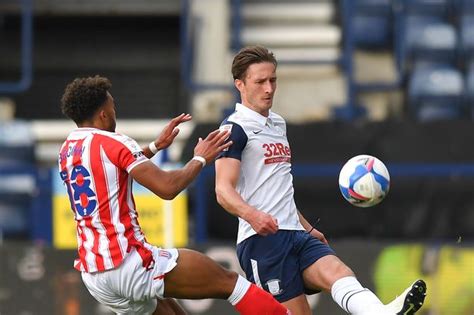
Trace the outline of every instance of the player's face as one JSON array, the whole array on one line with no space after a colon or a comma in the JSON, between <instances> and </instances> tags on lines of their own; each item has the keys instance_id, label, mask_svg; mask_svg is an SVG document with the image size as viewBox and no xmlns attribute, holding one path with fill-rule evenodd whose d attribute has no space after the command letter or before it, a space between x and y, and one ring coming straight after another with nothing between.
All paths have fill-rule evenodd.
<instances>
[{"instance_id":1,"label":"player's face","mask_svg":"<svg viewBox=\"0 0 474 315\"><path fill-rule=\"evenodd\" d=\"M115 132L116 124L116 120L115 103L113 98L110 93L107 92L107 99L104 105L103 110L103 117L104 129L111 132Z\"/></svg>"},{"instance_id":2,"label":"player's face","mask_svg":"<svg viewBox=\"0 0 474 315\"><path fill-rule=\"evenodd\" d=\"M245 78L242 80L236 79L235 84L241 95L242 104L259 113L264 116L268 116L270 108L272 107L274 93L275 93L277 84L276 69L272 63L268 62L263 62L250 65L247 70Z\"/></svg>"}]
</instances>

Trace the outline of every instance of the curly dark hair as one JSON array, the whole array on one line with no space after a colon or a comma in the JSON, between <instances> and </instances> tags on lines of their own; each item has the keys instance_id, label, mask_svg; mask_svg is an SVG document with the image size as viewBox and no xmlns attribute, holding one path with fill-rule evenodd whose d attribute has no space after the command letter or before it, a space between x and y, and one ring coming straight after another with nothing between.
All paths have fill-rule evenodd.
<instances>
[{"instance_id":1,"label":"curly dark hair","mask_svg":"<svg viewBox=\"0 0 474 315\"><path fill-rule=\"evenodd\" d=\"M61 100L61 109L63 113L77 124L79 124L93 117L93 116L101 105L107 100L107 93L110 89L112 85L108 78L102 77L97 75L93 77L77 78L67 85Z\"/></svg>"},{"instance_id":2,"label":"curly dark hair","mask_svg":"<svg viewBox=\"0 0 474 315\"><path fill-rule=\"evenodd\" d=\"M273 53L263 46L258 45L254 46L248 46L241 49L236 55L233 60L232 67L232 73L234 80L237 79L243 80L245 78L248 67L253 64L266 62L273 63L274 66L277 67L277 61Z\"/></svg>"}]
</instances>

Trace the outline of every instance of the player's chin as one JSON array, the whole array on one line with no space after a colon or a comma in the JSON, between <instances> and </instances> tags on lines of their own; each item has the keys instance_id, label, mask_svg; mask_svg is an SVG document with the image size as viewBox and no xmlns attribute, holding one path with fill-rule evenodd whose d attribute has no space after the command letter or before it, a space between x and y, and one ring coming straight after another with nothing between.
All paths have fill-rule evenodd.
<instances>
[{"instance_id":1,"label":"player's chin","mask_svg":"<svg viewBox=\"0 0 474 315\"><path fill-rule=\"evenodd\" d=\"M272 106L273 100L272 98L266 98L262 100L262 102L264 105L265 106L269 108Z\"/></svg>"}]
</instances>

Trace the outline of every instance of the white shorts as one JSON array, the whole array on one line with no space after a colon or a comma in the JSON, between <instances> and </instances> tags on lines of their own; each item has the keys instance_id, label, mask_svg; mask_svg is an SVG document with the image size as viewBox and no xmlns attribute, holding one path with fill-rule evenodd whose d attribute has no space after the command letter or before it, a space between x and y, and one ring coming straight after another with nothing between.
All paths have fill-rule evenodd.
<instances>
[{"instance_id":1,"label":"white shorts","mask_svg":"<svg viewBox=\"0 0 474 315\"><path fill-rule=\"evenodd\" d=\"M135 249L132 249L120 266L115 269L102 272L90 273L82 272L82 278L84 283L91 294L98 302L108 307L114 312L118 314L151 314L155 311L157 304L157 299L163 299L164 287L164 279L163 275L172 270L177 264L178 253L177 249L168 249L164 250L147 244L147 248L152 250L155 263L153 269L147 270L142 264L142 259Z\"/></svg>"}]
</instances>

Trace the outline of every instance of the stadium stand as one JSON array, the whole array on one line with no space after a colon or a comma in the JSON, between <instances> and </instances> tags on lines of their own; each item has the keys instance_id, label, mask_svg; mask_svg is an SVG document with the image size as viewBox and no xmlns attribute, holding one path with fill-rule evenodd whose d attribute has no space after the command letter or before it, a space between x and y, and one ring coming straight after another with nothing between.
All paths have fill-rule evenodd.
<instances>
[{"instance_id":1,"label":"stadium stand","mask_svg":"<svg viewBox=\"0 0 474 315\"><path fill-rule=\"evenodd\" d=\"M352 8L353 14L352 29L353 42L355 46L370 49L374 49L388 47L392 46L393 26L393 17L392 4L390 0L355 0Z\"/></svg>"},{"instance_id":2,"label":"stadium stand","mask_svg":"<svg viewBox=\"0 0 474 315\"><path fill-rule=\"evenodd\" d=\"M408 101L409 109L414 117L419 121L428 121L450 119L460 119L467 115L463 110L462 98L464 89L463 77L461 71L450 65L423 63L419 62L410 73L408 92Z\"/></svg>"},{"instance_id":3,"label":"stadium stand","mask_svg":"<svg viewBox=\"0 0 474 315\"><path fill-rule=\"evenodd\" d=\"M434 16L407 16L405 28L404 42L405 58L409 64L416 63L417 60L447 62L453 63L455 61L457 45L458 47L457 34L454 25L445 22Z\"/></svg>"},{"instance_id":4,"label":"stadium stand","mask_svg":"<svg viewBox=\"0 0 474 315\"><path fill-rule=\"evenodd\" d=\"M146 145L171 117L184 111L193 113L193 122L184 124L175 144L166 152L171 162L184 163L191 158L196 140L217 127L217 123L236 100L229 71L232 55L244 44L265 44L275 52L280 62L277 94L274 110L287 118L287 131L292 147L293 177L298 208L323 231L340 255L350 261L361 277L388 301L400 291L399 282L409 282L414 276L426 278L431 291L424 309L426 314L453 315L472 315L473 300L474 178L474 124L474 0L133 0L0 0L0 266L0 314L104 314L82 285L79 274L72 270L71 264L76 255L75 249L58 249L52 236L59 222L70 222L70 208L55 213L54 194L59 190L67 205L67 195L52 183L57 178L56 159L60 144L74 124L64 119L58 108L59 98L66 82L77 76L99 74L112 78L114 95L118 102L118 130ZM187 202L183 203L189 217L179 227L189 225L189 243L236 270L239 266L234 250L236 219L224 212L215 199L213 166L207 167L186 193ZM385 162L393 179L390 193L379 206L369 209L357 209L344 201L337 187L337 175L344 162L352 156L363 153L372 154ZM191 314L233 314L215 301L183 301L184 308ZM319 295L311 303L317 314L342 315L327 295ZM155 237L161 237L163 223L157 224L150 209L144 207L139 220L156 229ZM75 240L74 229L65 228L59 238Z\"/></svg>"},{"instance_id":5,"label":"stadium stand","mask_svg":"<svg viewBox=\"0 0 474 315\"><path fill-rule=\"evenodd\" d=\"M30 209L33 201L36 185L36 163L33 138L29 124L25 122L15 121L0 121L0 238L15 238L26 239L30 237Z\"/></svg>"},{"instance_id":6,"label":"stadium stand","mask_svg":"<svg viewBox=\"0 0 474 315\"><path fill-rule=\"evenodd\" d=\"M466 107L471 111L472 119L474 119L474 110L473 106L474 102L474 62L471 62L471 63L468 68L467 72L466 81L466 95L465 97Z\"/></svg>"},{"instance_id":7,"label":"stadium stand","mask_svg":"<svg viewBox=\"0 0 474 315\"><path fill-rule=\"evenodd\" d=\"M72 77L92 71L103 72L115 82L119 103L119 117L127 117L119 123L123 131L144 143L161 123L147 117L166 118L187 107L188 99L199 123L201 116L216 122L234 101L226 67L215 67L214 62L224 63L240 45L264 43L274 50L280 61L279 93L275 102L275 110L288 117L290 124L325 119L349 118L355 113L338 115L334 108L343 109L365 105L363 94L382 93L383 102L394 102L387 93L403 93L398 105L406 112L400 118L422 122L471 118L473 67L459 62L460 56L470 56L469 32L470 2L428 1L359 0L355 1L301 0L291 3L281 0L265 1L230 1L218 10L229 10L229 15L211 23L205 21L217 12L196 7L196 1L182 1L183 16L180 21L167 5L162 11L156 7L145 13L146 1L137 2L132 11L124 2L110 2L95 10L92 1L79 9L75 0L69 3L43 2L36 8L35 80L28 92L8 95L16 101L18 118L33 119L32 131L37 142L34 148L35 156L42 165L53 165L58 144L71 125L62 121L57 107L58 97L65 82ZM390 80L361 81L359 73L381 73L389 67L376 64L377 56L390 54L390 60L396 65L399 51L413 66L400 68ZM5 38L20 37L20 12L5 11L1 31ZM207 40L206 33L219 28L214 23L228 23L226 41ZM106 47L92 51L80 43L95 37L92 32L99 27L106 36L99 42L92 40L90 45ZM19 69L19 65L1 59L2 75L12 75ZM214 98L205 94L214 89L224 89L225 98ZM180 43L177 39L179 22L187 22ZM370 53L367 63L359 66L360 51ZM193 129L192 125L184 130L179 142L183 142ZM2 55L12 57L14 51L2 46ZM171 160L179 160L179 149L170 153ZM187 85L180 87L179 75ZM51 51L57 51L53 58L47 58ZM179 45L184 48L179 61ZM27 106L40 100L42 105ZM79 38L82 42L72 42L70 38ZM371 120L370 111L363 119ZM201 103L214 104L200 108ZM206 69L212 69L212 74L205 74ZM135 104L121 108L120 104ZM57 47L58 40L65 45ZM126 41L127 50L121 43Z\"/></svg>"},{"instance_id":8,"label":"stadium stand","mask_svg":"<svg viewBox=\"0 0 474 315\"><path fill-rule=\"evenodd\" d=\"M474 11L469 13L463 13L460 17L460 47L463 59L468 60L472 59L472 55L474 51Z\"/></svg>"},{"instance_id":9,"label":"stadium stand","mask_svg":"<svg viewBox=\"0 0 474 315\"><path fill-rule=\"evenodd\" d=\"M327 0L316 1L308 0L287 1L275 0L265 2L252 0L219 2L219 8L226 2L229 15L227 20L222 20L223 14L211 14L213 9L201 10L208 3L211 9L211 2L199 2L184 0L183 4L189 14L185 21L201 21L198 28L189 26L184 28L192 31L193 37L186 33L182 38L194 38L197 41L186 40L182 45L187 56L193 55L192 64L187 66L187 71L183 77L192 77L194 81L188 84L194 99L194 116L202 122L217 121L221 118L223 111L231 107L235 99L232 93L232 79L224 66L212 71L204 71L217 62L230 63L232 54L243 45L260 44L268 45L280 58L279 81L282 93L278 93L275 105L280 112L293 121L302 121L326 119L332 116L333 106L339 106L345 102L345 85L343 76L338 65L341 57L341 29L337 22L337 1ZM220 35L220 30L229 29L221 41L214 41L206 34ZM284 105L297 98L299 102L292 102L292 108ZM196 85L196 74L200 84ZM214 30L208 27L214 24ZM341 91L334 94L330 91ZM213 94L209 91L213 88Z\"/></svg>"}]
</instances>

